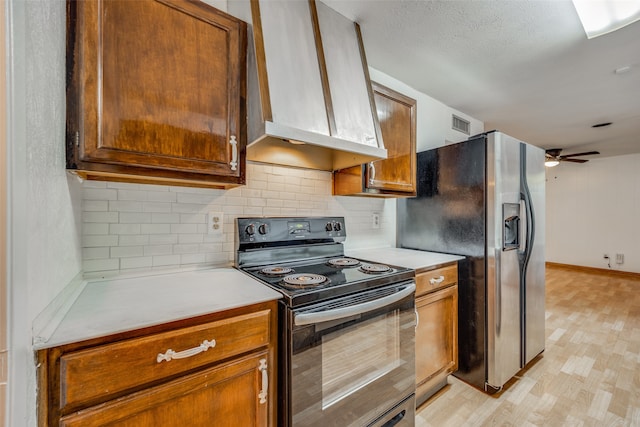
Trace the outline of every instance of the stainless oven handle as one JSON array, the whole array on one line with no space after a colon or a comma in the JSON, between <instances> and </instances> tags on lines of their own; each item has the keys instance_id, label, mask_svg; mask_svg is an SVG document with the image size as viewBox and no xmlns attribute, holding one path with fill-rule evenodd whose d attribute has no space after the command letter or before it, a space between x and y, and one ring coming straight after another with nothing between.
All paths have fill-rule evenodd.
<instances>
[{"instance_id":1,"label":"stainless oven handle","mask_svg":"<svg viewBox=\"0 0 640 427\"><path fill-rule=\"evenodd\" d=\"M296 314L294 317L294 324L297 326L313 324L341 319L347 317L364 313L378 309L394 303L412 294L416 288L415 283L410 283L405 288L398 292L388 296L361 304L330 310L318 312Z\"/></svg>"}]
</instances>

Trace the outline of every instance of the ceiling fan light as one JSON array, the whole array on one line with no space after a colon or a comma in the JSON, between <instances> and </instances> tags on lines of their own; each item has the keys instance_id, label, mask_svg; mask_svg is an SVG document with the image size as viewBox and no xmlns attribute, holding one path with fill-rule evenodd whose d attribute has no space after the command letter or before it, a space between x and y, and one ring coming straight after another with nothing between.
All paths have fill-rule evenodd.
<instances>
[{"instance_id":1,"label":"ceiling fan light","mask_svg":"<svg viewBox=\"0 0 640 427\"><path fill-rule=\"evenodd\" d=\"M560 162L557 160L546 160L544 164L545 164L546 167L553 167L557 166Z\"/></svg>"},{"instance_id":2,"label":"ceiling fan light","mask_svg":"<svg viewBox=\"0 0 640 427\"><path fill-rule=\"evenodd\" d=\"M640 0L572 0L584 29L589 39L617 30L640 19Z\"/></svg>"}]
</instances>

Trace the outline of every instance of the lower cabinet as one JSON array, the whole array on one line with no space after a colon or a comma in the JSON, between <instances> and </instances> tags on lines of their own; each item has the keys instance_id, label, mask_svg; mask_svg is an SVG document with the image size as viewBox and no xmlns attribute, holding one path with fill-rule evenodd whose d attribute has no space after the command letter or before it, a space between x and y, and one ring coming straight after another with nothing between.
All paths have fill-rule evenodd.
<instances>
[{"instance_id":1,"label":"lower cabinet","mask_svg":"<svg viewBox=\"0 0 640 427\"><path fill-rule=\"evenodd\" d=\"M276 349L277 307L274 301L207 317L131 332L133 337L125 336L88 343L75 343L38 352L40 393L39 426L85 427L110 425L139 427L154 426L176 427L181 426L274 426L276 417Z\"/></svg>"},{"instance_id":2,"label":"lower cabinet","mask_svg":"<svg viewBox=\"0 0 640 427\"><path fill-rule=\"evenodd\" d=\"M416 404L420 405L446 384L447 376L458 369L458 343L457 339L458 305L457 264L455 263L441 268L417 274L416 309L418 316L418 323L416 329Z\"/></svg>"}]
</instances>

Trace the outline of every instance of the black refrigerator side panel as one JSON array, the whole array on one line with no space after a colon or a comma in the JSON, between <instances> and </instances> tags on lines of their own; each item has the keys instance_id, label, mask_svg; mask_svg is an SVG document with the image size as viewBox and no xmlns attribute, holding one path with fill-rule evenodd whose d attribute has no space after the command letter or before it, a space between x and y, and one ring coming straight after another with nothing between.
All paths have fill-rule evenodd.
<instances>
[{"instance_id":1,"label":"black refrigerator side panel","mask_svg":"<svg viewBox=\"0 0 640 427\"><path fill-rule=\"evenodd\" d=\"M417 194L416 198L398 199L397 204L397 242L399 247L470 256L484 256L485 214L485 137L478 139L417 153Z\"/></svg>"},{"instance_id":2,"label":"black refrigerator side panel","mask_svg":"<svg viewBox=\"0 0 640 427\"><path fill-rule=\"evenodd\" d=\"M458 328L459 370L455 375L467 382L480 388L484 387L486 376L486 326L485 253L486 219L486 137L482 137L468 141L418 153L417 170L417 197L397 200L397 247L461 255L466 258L459 262L458 303Z\"/></svg>"},{"instance_id":3,"label":"black refrigerator side panel","mask_svg":"<svg viewBox=\"0 0 640 427\"><path fill-rule=\"evenodd\" d=\"M466 382L483 390L486 378L486 295L484 287L485 279L485 259L481 257L468 257L458 263L459 269L458 298L458 346L459 354L458 358L459 364L458 371L453 374Z\"/></svg>"}]
</instances>

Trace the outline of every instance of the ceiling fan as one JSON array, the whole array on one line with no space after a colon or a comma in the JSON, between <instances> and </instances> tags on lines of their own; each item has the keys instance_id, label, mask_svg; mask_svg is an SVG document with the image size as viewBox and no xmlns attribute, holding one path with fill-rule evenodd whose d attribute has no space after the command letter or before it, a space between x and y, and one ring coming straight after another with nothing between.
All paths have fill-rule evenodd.
<instances>
[{"instance_id":1,"label":"ceiling fan","mask_svg":"<svg viewBox=\"0 0 640 427\"><path fill-rule=\"evenodd\" d=\"M601 154L597 151L593 151L564 155L560 155L562 148L555 148L553 149L549 149L545 151L545 166L550 167L556 166L561 162L565 162L584 163L588 161L587 159L580 159L575 157L590 155L596 155Z\"/></svg>"}]
</instances>

